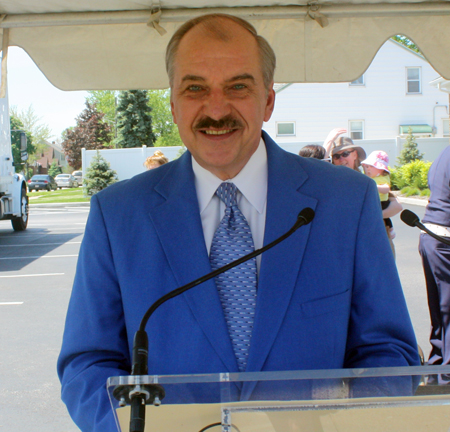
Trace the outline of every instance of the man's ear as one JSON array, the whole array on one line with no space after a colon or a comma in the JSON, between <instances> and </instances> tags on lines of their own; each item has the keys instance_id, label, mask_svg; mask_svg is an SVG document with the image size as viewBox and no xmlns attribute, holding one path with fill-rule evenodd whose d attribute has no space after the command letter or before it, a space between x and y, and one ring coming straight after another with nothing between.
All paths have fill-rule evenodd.
<instances>
[{"instance_id":1,"label":"man's ear","mask_svg":"<svg viewBox=\"0 0 450 432\"><path fill-rule=\"evenodd\" d=\"M275 92L273 88L273 81L270 86L270 90L268 91L266 105L265 110L264 121L266 122L270 119L274 109L275 101Z\"/></svg>"},{"instance_id":2,"label":"man's ear","mask_svg":"<svg viewBox=\"0 0 450 432\"><path fill-rule=\"evenodd\" d=\"M172 100L172 96L170 99L170 101L171 111L173 119L173 121L176 125L177 123L174 107L174 104Z\"/></svg>"}]
</instances>

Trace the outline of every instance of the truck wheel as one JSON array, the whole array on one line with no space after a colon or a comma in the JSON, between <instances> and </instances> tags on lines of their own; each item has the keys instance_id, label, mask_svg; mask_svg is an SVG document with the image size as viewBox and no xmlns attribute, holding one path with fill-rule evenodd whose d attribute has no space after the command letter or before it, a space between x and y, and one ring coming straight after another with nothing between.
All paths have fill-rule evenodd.
<instances>
[{"instance_id":1,"label":"truck wheel","mask_svg":"<svg viewBox=\"0 0 450 432\"><path fill-rule=\"evenodd\" d=\"M26 189L22 187L21 198L21 214L19 217L15 217L11 219L12 226L15 231L22 231L26 229L27 228L28 218L28 198L26 194Z\"/></svg>"}]
</instances>

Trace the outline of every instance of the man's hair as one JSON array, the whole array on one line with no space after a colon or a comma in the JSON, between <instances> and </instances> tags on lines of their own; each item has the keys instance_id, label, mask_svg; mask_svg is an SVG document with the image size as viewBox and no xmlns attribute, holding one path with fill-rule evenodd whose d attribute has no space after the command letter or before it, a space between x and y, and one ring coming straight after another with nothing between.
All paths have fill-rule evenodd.
<instances>
[{"instance_id":1,"label":"man's hair","mask_svg":"<svg viewBox=\"0 0 450 432\"><path fill-rule=\"evenodd\" d=\"M226 25L225 21L230 20L236 23L251 33L257 43L259 52L264 84L268 91L273 80L276 64L276 57L273 50L267 41L263 37L258 35L256 29L248 22L235 16L226 14L215 13L200 16L192 19L183 24L174 34L168 44L166 51L166 68L171 86L173 85L174 67L174 61L180 43L185 34L195 26L200 25L204 28L204 30L216 38L223 41L230 41L232 34Z\"/></svg>"},{"instance_id":2,"label":"man's hair","mask_svg":"<svg viewBox=\"0 0 450 432\"><path fill-rule=\"evenodd\" d=\"M299 152L299 155L303 157L313 158L320 159L324 159L326 152L325 148L321 145L312 144L304 146Z\"/></svg>"}]
</instances>

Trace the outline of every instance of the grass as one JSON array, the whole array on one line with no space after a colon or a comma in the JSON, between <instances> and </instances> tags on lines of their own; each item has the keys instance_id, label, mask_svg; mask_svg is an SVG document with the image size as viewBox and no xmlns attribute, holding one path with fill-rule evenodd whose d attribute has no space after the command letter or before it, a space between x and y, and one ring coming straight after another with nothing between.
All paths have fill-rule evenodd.
<instances>
[{"instance_id":1,"label":"grass","mask_svg":"<svg viewBox=\"0 0 450 432\"><path fill-rule=\"evenodd\" d=\"M89 202L91 197L83 197L83 187L78 188L61 189L54 191L40 191L28 192L29 202L30 204L53 203L60 203L83 202Z\"/></svg>"},{"instance_id":2,"label":"grass","mask_svg":"<svg viewBox=\"0 0 450 432\"><path fill-rule=\"evenodd\" d=\"M414 187L409 186L402 188L400 192L400 196L411 197L419 197L426 198L430 196L430 190L428 189L421 189Z\"/></svg>"}]
</instances>

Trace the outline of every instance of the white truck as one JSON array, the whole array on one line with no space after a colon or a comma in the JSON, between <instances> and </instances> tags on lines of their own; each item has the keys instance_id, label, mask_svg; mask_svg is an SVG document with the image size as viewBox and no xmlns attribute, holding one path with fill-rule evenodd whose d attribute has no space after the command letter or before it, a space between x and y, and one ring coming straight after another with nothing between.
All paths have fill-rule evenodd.
<instances>
[{"instance_id":1,"label":"white truck","mask_svg":"<svg viewBox=\"0 0 450 432\"><path fill-rule=\"evenodd\" d=\"M28 221L28 201L26 181L25 177L15 171L12 149L8 98L7 91L5 97L0 98L0 220L11 220L12 226L15 231L22 231L26 229ZM14 131L14 133L20 133L20 138L22 159L26 160L27 156L26 150L27 148L26 136L24 132L20 131Z\"/></svg>"}]
</instances>

